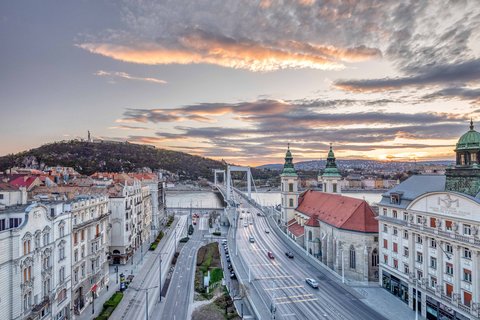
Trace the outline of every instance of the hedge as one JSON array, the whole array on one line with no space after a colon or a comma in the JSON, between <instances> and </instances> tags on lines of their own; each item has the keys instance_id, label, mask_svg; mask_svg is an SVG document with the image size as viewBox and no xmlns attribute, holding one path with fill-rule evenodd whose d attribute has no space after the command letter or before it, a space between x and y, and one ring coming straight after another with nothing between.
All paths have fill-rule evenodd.
<instances>
[{"instance_id":1,"label":"hedge","mask_svg":"<svg viewBox=\"0 0 480 320\"><path fill-rule=\"evenodd\" d=\"M103 305L103 309L99 316L94 319L96 320L107 320L111 316L115 309L121 301L123 297L123 293L117 291L111 296L109 300L106 301Z\"/></svg>"}]
</instances>

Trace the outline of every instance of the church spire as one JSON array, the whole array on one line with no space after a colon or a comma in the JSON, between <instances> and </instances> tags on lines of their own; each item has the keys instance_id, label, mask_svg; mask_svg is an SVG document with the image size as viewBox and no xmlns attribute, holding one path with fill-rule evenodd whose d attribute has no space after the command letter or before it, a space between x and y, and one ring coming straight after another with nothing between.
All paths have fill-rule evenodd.
<instances>
[{"instance_id":1,"label":"church spire","mask_svg":"<svg viewBox=\"0 0 480 320\"><path fill-rule=\"evenodd\" d=\"M282 175L292 175L296 176L297 175L293 164L293 157L290 150L290 145L288 142L287 150L286 154L284 159L285 159L284 167L282 173Z\"/></svg>"},{"instance_id":2,"label":"church spire","mask_svg":"<svg viewBox=\"0 0 480 320\"><path fill-rule=\"evenodd\" d=\"M474 118L471 118L470 125L470 131L473 131L474 130L473 119Z\"/></svg>"}]
</instances>

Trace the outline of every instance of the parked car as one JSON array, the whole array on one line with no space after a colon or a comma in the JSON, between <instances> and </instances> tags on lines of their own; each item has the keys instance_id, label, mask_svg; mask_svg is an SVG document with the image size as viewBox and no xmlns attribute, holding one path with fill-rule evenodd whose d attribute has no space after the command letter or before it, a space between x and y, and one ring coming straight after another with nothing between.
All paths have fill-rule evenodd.
<instances>
[{"instance_id":1,"label":"parked car","mask_svg":"<svg viewBox=\"0 0 480 320\"><path fill-rule=\"evenodd\" d=\"M229 257L227 257L226 260L229 264L231 261Z\"/></svg>"},{"instance_id":2,"label":"parked car","mask_svg":"<svg viewBox=\"0 0 480 320\"><path fill-rule=\"evenodd\" d=\"M248 226L247 222L244 222L243 226L246 227Z\"/></svg>"},{"instance_id":3,"label":"parked car","mask_svg":"<svg viewBox=\"0 0 480 320\"><path fill-rule=\"evenodd\" d=\"M267 234L271 232L267 229L265 229L265 233L267 233Z\"/></svg>"},{"instance_id":4,"label":"parked car","mask_svg":"<svg viewBox=\"0 0 480 320\"><path fill-rule=\"evenodd\" d=\"M294 257L293 253L289 251L290 252L287 252L285 253L288 258L293 259Z\"/></svg>"},{"instance_id":5,"label":"parked car","mask_svg":"<svg viewBox=\"0 0 480 320\"><path fill-rule=\"evenodd\" d=\"M274 256L272 252L270 250L269 252L268 250L267 255L270 259L274 259Z\"/></svg>"},{"instance_id":6,"label":"parked car","mask_svg":"<svg viewBox=\"0 0 480 320\"><path fill-rule=\"evenodd\" d=\"M318 289L318 282L315 280L311 278L306 278L305 280L307 284L313 288Z\"/></svg>"},{"instance_id":7,"label":"parked car","mask_svg":"<svg viewBox=\"0 0 480 320\"><path fill-rule=\"evenodd\" d=\"M231 280L232 279L236 279L237 278L235 273L233 271L230 275Z\"/></svg>"},{"instance_id":8,"label":"parked car","mask_svg":"<svg viewBox=\"0 0 480 320\"><path fill-rule=\"evenodd\" d=\"M255 241L253 236L250 236L249 238L249 242L252 243L256 242Z\"/></svg>"},{"instance_id":9,"label":"parked car","mask_svg":"<svg viewBox=\"0 0 480 320\"><path fill-rule=\"evenodd\" d=\"M228 269L231 270L234 268L232 266L229 262L228 267Z\"/></svg>"},{"instance_id":10,"label":"parked car","mask_svg":"<svg viewBox=\"0 0 480 320\"><path fill-rule=\"evenodd\" d=\"M257 212L256 214L257 216L261 216L260 212Z\"/></svg>"}]
</instances>

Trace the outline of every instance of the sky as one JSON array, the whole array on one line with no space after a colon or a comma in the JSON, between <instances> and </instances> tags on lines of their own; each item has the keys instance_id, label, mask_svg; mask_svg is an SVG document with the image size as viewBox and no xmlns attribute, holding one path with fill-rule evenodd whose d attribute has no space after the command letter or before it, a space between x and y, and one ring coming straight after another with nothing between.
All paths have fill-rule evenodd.
<instances>
[{"instance_id":1,"label":"sky","mask_svg":"<svg viewBox=\"0 0 480 320\"><path fill-rule=\"evenodd\" d=\"M453 159L455 143L469 128L470 118L480 128L480 8L477 0L434 1L362 0L260 0L256 1L238 0L129 0L29 1L0 1L0 155L22 151L55 141L86 138L88 129L94 138L142 143L241 164L254 165L282 162L288 142L296 161L324 159L332 142L337 159L418 160Z\"/></svg>"}]
</instances>

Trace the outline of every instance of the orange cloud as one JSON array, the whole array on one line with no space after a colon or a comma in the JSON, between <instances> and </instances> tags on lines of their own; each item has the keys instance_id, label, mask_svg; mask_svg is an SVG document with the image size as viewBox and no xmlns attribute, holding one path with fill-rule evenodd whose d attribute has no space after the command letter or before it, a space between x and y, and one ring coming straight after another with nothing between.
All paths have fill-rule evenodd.
<instances>
[{"instance_id":1,"label":"orange cloud","mask_svg":"<svg viewBox=\"0 0 480 320\"><path fill-rule=\"evenodd\" d=\"M292 41L269 44L264 44L246 40L239 41L222 36L217 36L196 31L186 36L179 38L175 48L166 47L155 43L146 42L128 45L108 43L84 43L77 46L90 52L123 61L135 63L155 65L160 64L195 64L200 63L213 64L236 69L244 69L252 71L271 71L290 68L294 69L307 68L328 70L344 68L342 61L359 61L374 58L381 55L380 50L362 46L354 48L338 48L328 45L317 45Z\"/></svg>"}]
</instances>

